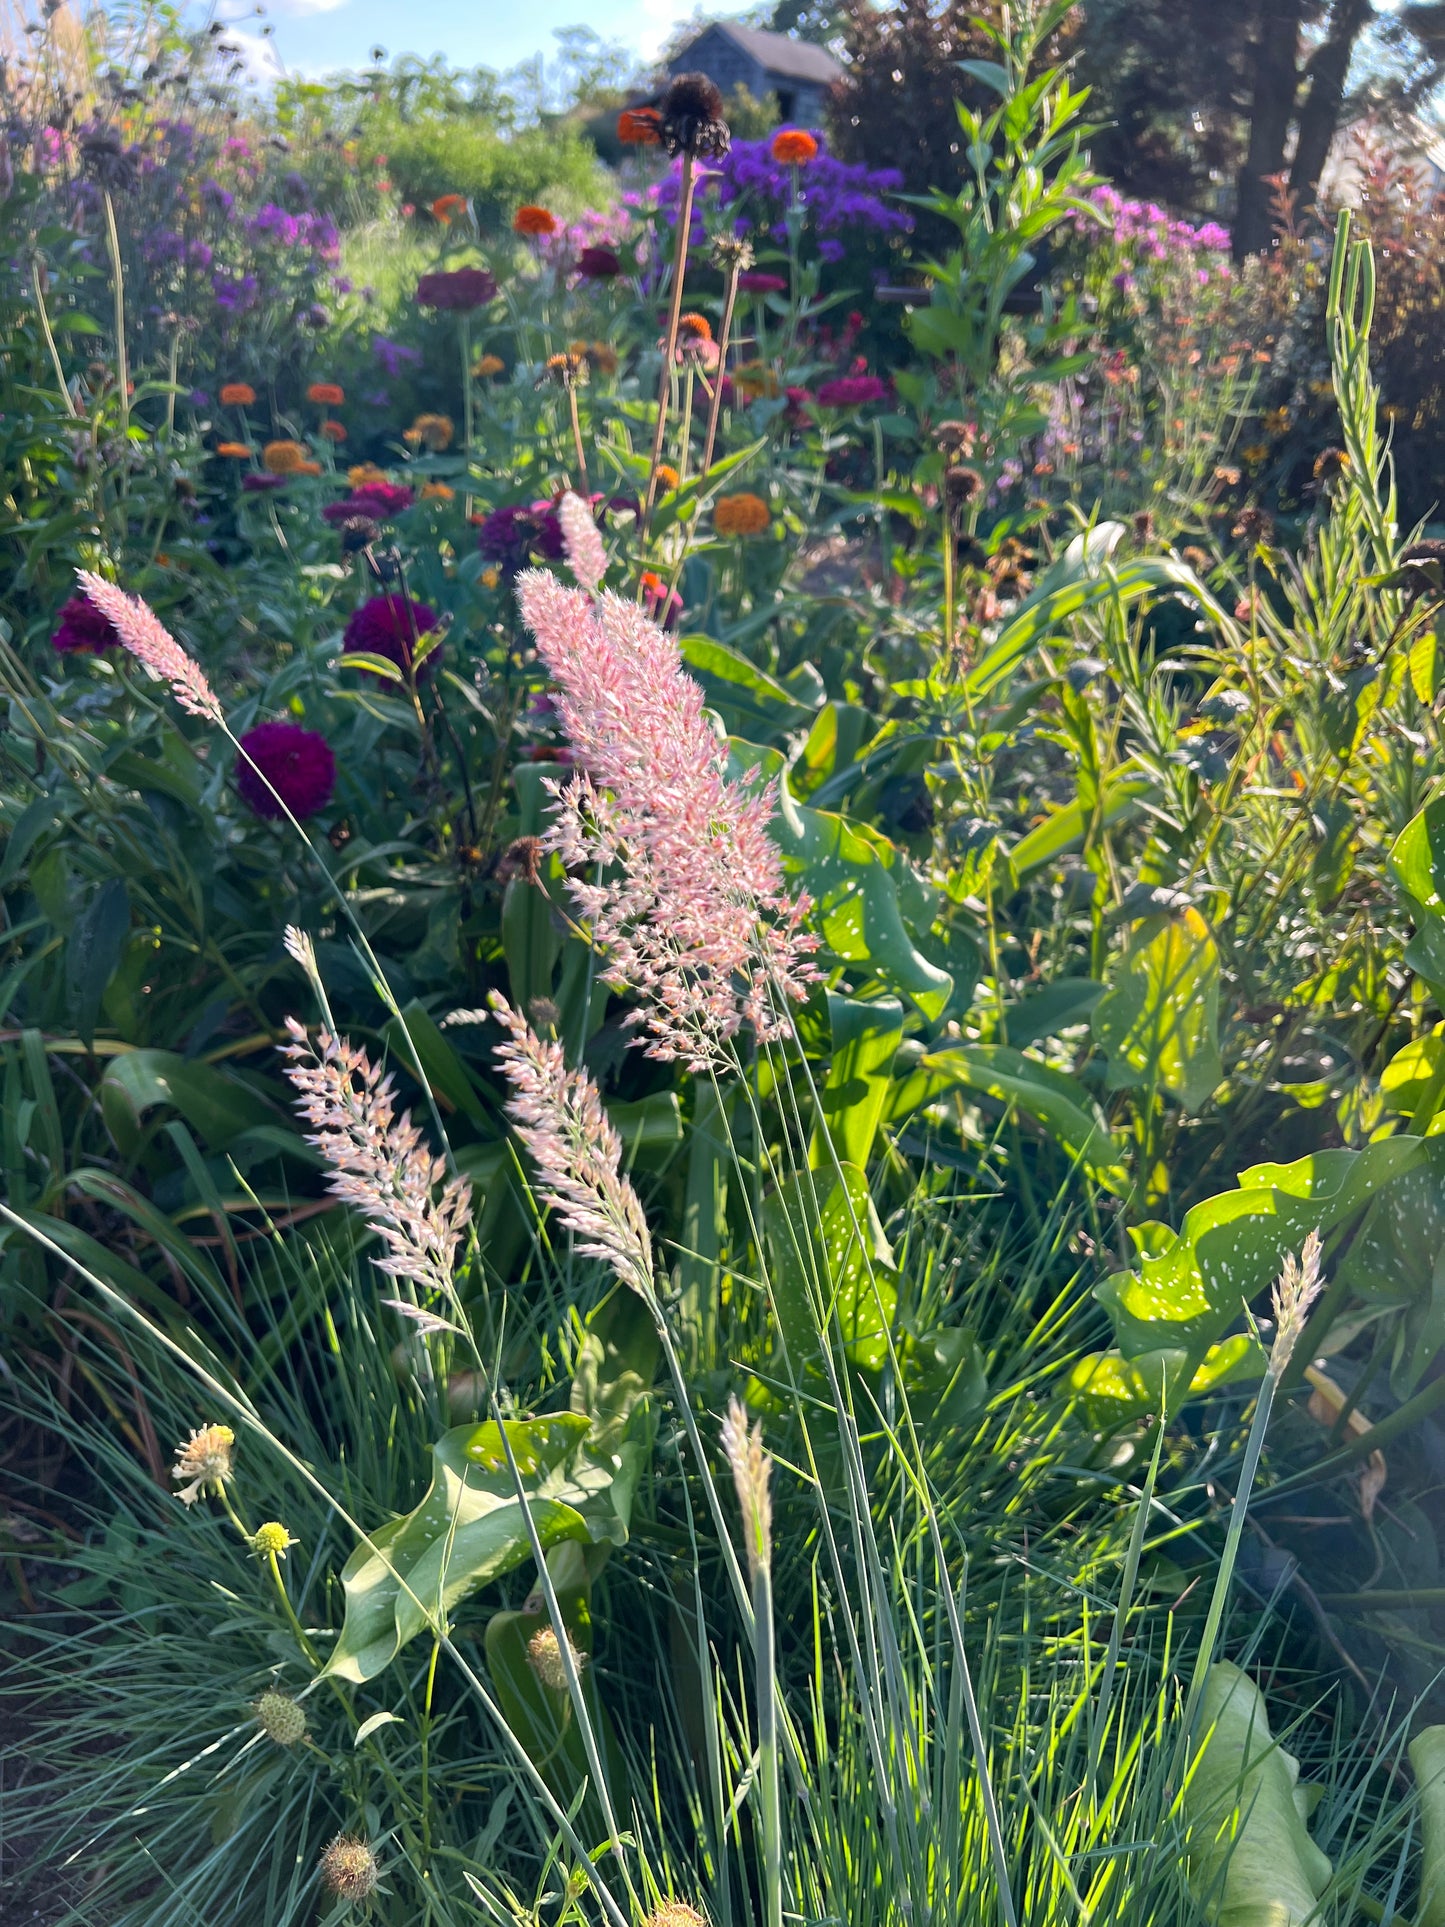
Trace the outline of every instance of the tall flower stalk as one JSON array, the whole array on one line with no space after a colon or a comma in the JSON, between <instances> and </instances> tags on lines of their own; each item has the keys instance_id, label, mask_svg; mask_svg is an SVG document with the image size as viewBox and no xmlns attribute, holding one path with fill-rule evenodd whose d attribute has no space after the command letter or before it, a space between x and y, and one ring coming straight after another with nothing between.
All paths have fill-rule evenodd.
<instances>
[{"instance_id":1,"label":"tall flower stalk","mask_svg":"<svg viewBox=\"0 0 1445 1927\"><path fill-rule=\"evenodd\" d=\"M744 1546L753 1602L753 1640L758 1728L758 1783L762 1817L764 1916L767 1927L783 1927L782 1826L776 1652L771 1563L772 1557L771 1460L764 1450L760 1421L749 1428L745 1408L733 1395L720 1434L724 1455L732 1472L743 1521Z\"/></svg>"}]
</instances>

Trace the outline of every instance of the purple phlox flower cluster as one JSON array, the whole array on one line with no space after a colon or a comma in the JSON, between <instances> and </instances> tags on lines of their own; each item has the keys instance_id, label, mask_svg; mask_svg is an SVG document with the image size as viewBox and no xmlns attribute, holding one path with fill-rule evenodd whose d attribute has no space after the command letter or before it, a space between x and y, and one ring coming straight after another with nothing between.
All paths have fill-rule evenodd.
<instances>
[{"instance_id":1,"label":"purple phlox flower cluster","mask_svg":"<svg viewBox=\"0 0 1445 1927\"><path fill-rule=\"evenodd\" d=\"M245 221L245 232L253 241L273 243L286 251L304 251L324 263L334 263L340 259L340 238L335 224L328 215L308 211L293 213L274 203L266 203Z\"/></svg>"},{"instance_id":2,"label":"purple phlox flower cluster","mask_svg":"<svg viewBox=\"0 0 1445 1927\"><path fill-rule=\"evenodd\" d=\"M372 345L373 354L389 378L396 379L405 368L418 364L422 358L420 351L378 334L373 338Z\"/></svg>"},{"instance_id":3,"label":"purple phlox flower cluster","mask_svg":"<svg viewBox=\"0 0 1445 1927\"><path fill-rule=\"evenodd\" d=\"M112 626L121 644L141 663L152 680L167 683L180 706L188 712L219 724L224 719L220 704L200 666L169 633L143 599L130 597L115 585L88 571L77 571L77 579L84 596Z\"/></svg>"},{"instance_id":4,"label":"purple phlox flower cluster","mask_svg":"<svg viewBox=\"0 0 1445 1927\"><path fill-rule=\"evenodd\" d=\"M451 1294L457 1249L471 1217L471 1189L464 1177L447 1175L443 1159L433 1156L407 1111L397 1115L392 1079L371 1063L365 1051L321 1029L313 1046L303 1025L289 1017L286 1026L293 1042L280 1048L289 1061L286 1074L298 1093L297 1109L314 1130L308 1139L332 1169L328 1185L333 1195L359 1212L388 1248L376 1262L381 1270L438 1297Z\"/></svg>"},{"instance_id":5,"label":"purple phlox flower cluster","mask_svg":"<svg viewBox=\"0 0 1445 1927\"><path fill-rule=\"evenodd\" d=\"M799 173L798 191L806 209L809 224L820 237L830 237L825 258L837 258L843 251L840 235L859 231L880 235L911 232L914 222L907 210L889 204L887 197L901 192L904 177L896 170L842 162L820 145L820 153ZM782 216L793 198L795 169L773 160L769 138L755 141L735 141L726 156L707 167L700 182L698 200L702 200L715 182L717 203L723 210L745 202L780 242L788 235ZM680 194L680 166L660 185L659 202L674 220Z\"/></svg>"},{"instance_id":6,"label":"purple phlox flower cluster","mask_svg":"<svg viewBox=\"0 0 1445 1927\"><path fill-rule=\"evenodd\" d=\"M621 1170L622 1143L603 1107L595 1083L584 1071L568 1069L561 1043L541 1040L498 993L491 996L491 1009L509 1036L495 1054L514 1092L508 1107L519 1137L535 1163L541 1194L579 1241L578 1252L607 1261L621 1280L651 1304L653 1298L651 1241L640 1200Z\"/></svg>"},{"instance_id":7,"label":"purple phlox flower cluster","mask_svg":"<svg viewBox=\"0 0 1445 1927\"><path fill-rule=\"evenodd\" d=\"M723 1044L747 1023L762 1040L787 1030L786 999L803 997L813 974L805 954L816 946L801 927L808 903L784 892L780 853L767 834L775 797L763 787L728 777L726 751L705 715L701 686L685 672L677 643L630 600L565 588L552 574L533 570L518 581L521 610L556 686L558 715L582 769L558 789L558 811L545 840L570 871L572 899L606 957L605 980L638 993L643 1006L632 1018L650 1032L649 1053L700 1068L720 1062Z\"/></svg>"},{"instance_id":8,"label":"purple phlox flower cluster","mask_svg":"<svg viewBox=\"0 0 1445 1927\"><path fill-rule=\"evenodd\" d=\"M1126 198L1106 183L1091 191L1088 200L1104 216L1117 244L1131 246L1140 258L1161 262L1181 253L1226 254L1230 247L1230 232L1218 223L1208 222L1198 226L1172 216L1160 205ZM1087 238L1096 233L1098 225L1076 214L1074 221Z\"/></svg>"}]
</instances>

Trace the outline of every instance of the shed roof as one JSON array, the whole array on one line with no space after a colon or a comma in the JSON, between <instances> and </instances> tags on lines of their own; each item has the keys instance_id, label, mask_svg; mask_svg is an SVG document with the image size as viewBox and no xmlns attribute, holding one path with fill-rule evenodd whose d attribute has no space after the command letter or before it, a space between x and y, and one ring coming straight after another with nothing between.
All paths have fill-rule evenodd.
<instances>
[{"instance_id":1,"label":"shed roof","mask_svg":"<svg viewBox=\"0 0 1445 1927\"><path fill-rule=\"evenodd\" d=\"M782 34L746 27L731 21L715 21L704 28L671 63L675 71L682 65L691 49L708 31L722 32L771 74L784 78L827 86L840 79L844 69L823 47Z\"/></svg>"}]
</instances>

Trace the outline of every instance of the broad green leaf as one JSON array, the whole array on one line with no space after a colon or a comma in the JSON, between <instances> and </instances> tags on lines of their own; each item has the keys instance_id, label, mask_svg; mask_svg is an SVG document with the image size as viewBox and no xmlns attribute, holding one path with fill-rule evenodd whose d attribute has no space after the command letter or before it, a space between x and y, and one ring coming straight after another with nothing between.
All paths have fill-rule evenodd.
<instances>
[{"instance_id":1,"label":"broad green leaf","mask_svg":"<svg viewBox=\"0 0 1445 1927\"><path fill-rule=\"evenodd\" d=\"M501 917L501 935L512 1003L525 1012L535 999L553 996L554 973L564 939L554 914L554 906L548 890L523 875L511 877L505 885ZM551 794L547 786L552 771L544 764L518 764L513 774L519 805L519 832L522 837L537 836L544 830L551 808Z\"/></svg>"},{"instance_id":2,"label":"broad green leaf","mask_svg":"<svg viewBox=\"0 0 1445 1927\"><path fill-rule=\"evenodd\" d=\"M1445 824L1445 796L1429 803L1401 831L1389 853L1389 868L1400 887L1427 910L1439 915L1445 912Z\"/></svg>"},{"instance_id":3,"label":"broad green leaf","mask_svg":"<svg viewBox=\"0 0 1445 1927\"><path fill-rule=\"evenodd\" d=\"M114 875L103 882L76 920L66 944L66 975L70 1016L77 1032L87 1045L91 1043L102 997L120 959L130 925L130 900L124 879Z\"/></svg>"},{"instance_id":4,"label":"broad green leaf","mask_svg":"<svg viewBox=\"0 0 1445 1927\"><path fill-rule=\"evenodd\" d=\"M1091 1019L1094 1038L1108 1057L1108 1088L1163 1087L1189 1111L1199 1111L1223 1078L1218 1045L1219 958L1212 934L1198 911L1189 906L1177 914L1149 917L1136 926L1127 949L1113 968L1111 987L1095 1008Z\"/></svg>"},{"instance_id":5,"label":"broad green leaf","mask_svg":"<svg viewBox=\"0 0 1445 1927\"><path fill-rule=\"evenodd\" d=\"M898 1119L960 1087L1006 1106L1016 1106L1085 1165L1100 1182L1119 1190L1126 1182L1121 1149L1081 1082L1006 1045L958 1046L925 1055L893 1087L886 1112L890 1119Z\"/></svg>"},{"instance_id":6,"label":"broad green leaf","mask_svg":"<svg viewBox=\"0 0 1445 1927\"><path fill-rule=\"evenodd\" d=\"M1050 983L1008 1008L1005 1014L1009 1044L1020 1049L1040 1039L1058 1035L1061 1031L1086 1022L1105 991L1103 984L1086 977L1068 977Z\"/></svg>"},{"instance_id":7,"label":"broad green leaf","mask_svg":"<svg viewBox=\"0 0 1445 1927\"><path fill-rule=\"evenodd\" d=\"M1263 1698L1251 1680L1230 1662L1212 1665L1201 1703L1200 1740L1183 1795L1190 1886L1214 1927L1303 1927L1318 1916L1317 1903L1332 1875L1331 1863L1308 1835L1298 1761L1273 1740Z\"/></svg>"},{"instance_id":8,"label":"broad green leaf","mask_svg":"<svg viewBox=\"0 0 1445 1927\"><path fill-rule=\"evenodd\" d=\"M903 1029L903 1006L894 998L869 1001L828 993L828 1004L832 1033L832 1057L826 1082L820 1093L821 1120L814 1130L809 1160L814 1169L831 1169L824 1129L840 1161L865 1169L888 1096L892 1064Z\"/></svg>"},{"instance_id":9,"label":"broad green leaf","mask_svg":"<svg viewBox=\"0 0 1445 1927\"><path fill-rule=\"evenodd\" d=\"M325 1673L358 1683L376 1677L429 1622L442 1630L459 1601L532 1557L532 1544L497 1422L447 1431L433 1448L435 1471L427 1495L413 1512L379 1527L348 1559L341 1576L345 1600L345 1621ZM564 1538L589 1543L597 1536L588 1520L607 1499L615 1468L587 1450L588 1418L571 1412L506 1423L505 1431L538 1540L544 1550Z\"/></svg>"},{"instance_id":10,"label":"broad green leaf","mask_svg":"<svg viewBox=\"0 0 1445 1927\"><path fill-rule=\"evenodd\" d=\"M1390 1388L1399 1399L1409 1397L1445 1343L1445 1138L1426 1139L1418 1162L1402 1172L1374 1198L1337 1272L1338 1280L1367 1305L1405 1307L1405 1316L1395 1324Z\"/></svg>"},{"instance_id":11,"label":"broad green leaf","mask_svg":"<svg viewBox=\"0 0 1445 1927\"><path fill-rule=\"evenodd\" d=\"M415 1077L419 1068L429 1088L447 1108L460 1111L491 1134L496 1130L472 1075L425 1007L414 999L401 1011L401 1019L390 1017L380 1033L393 1055Z\"/></svg>"},{"instance_id":12,"label":"broad green leaf","mask_svg":"<svg viewBox=\"0 0 1445 1927\"><path fill-rule=\"evenodd\" d=\"M1082 842L1093 813L1077 800L1055 810L1021 838L1008 853L1016 881L1021 882ZM1136 801L1156 789L1152 778L1115 772L1104 780L1099 821L1107 826L1118 822L1130 813Z\"/></svg>"},{"instance_id":13,"label":"broad green leaf","mask_svg":"<svg viewBox=\"0 0 1445 1927\"><path fill-rule=\"evenodd\" d=\"M1379 1140L1358 1151L1328 1150L1289 1164L1256 1166L1239 1174L1238 1187L1190 1208L1177 1235L1156 1227L1137 1271L1115 1273L1097 1288L1096 1295L1109 1312L1117 1344L1127 1358L1136 1359L1163 1349L1180 1349L1197 1363L1241 1316L1244 1305L1274 1283L1287 1252L1297 1252L1310 1229L1325 1234L1352 1218L1384 1187L1412 1167L1424 1155L1421 1140L1401 1137Z\"/></svg>"},{"instance_id":14,"label":"broad green leaf","mask_svg":"<svg viewBox=\"0 0 1445 1927\"><path fill-rule=\"evenodd\" d=\"M799 1380L819 1350L819 1335L835 1316L846 1356L858 1367L876 1372L887 1362L887 1338L897 1307L894 1258L879 1222L863 1170L845 1164L822 1201L812 1173L797 1173L764 1202L764 1225L771 1259L769 1273L781 1335L787 1345L790 1367Z\"/></svg>"},{"instance_id":15,"label":"broad green leaf","mask_svg":"<svg viewBox=\"0 0 1445 1927\"><path fill-rule=\"evenodd\" d=\"M1205 1397L1232 1383L1255 1380L1262 1375L1267 1357L1251 1334L1237 1334L1209 1347L1197 1365L1182 1350L1162 1350L1129 1360L1116 1351L1086 1355L1071 1368L1067 1381L1070 1392L1078 1399L1087 1424L1095 1430L1106 1430L1146 1415L1175 1414L1187 1400Z\"/></svg>"},{"instance_id":16,"label":"broad green leaf","mask_svg":"<svg viewBox=\"0 0 1445 1927\"><path fill-rule=\"evenodd\" d=\"M213 1150L223 1149L245 1130L282 1123L285 1116L247 1085L220 1068L160 1050L143 1049L110 1059L99 1088L103 1116L122 1149L128 1151L138 1140L146 1112L159 1105L174 1107Z\"/></svg>"},{"instance_id":17,"label":"broad green leaf","mask_svg":"<svg viewBox=\"0 0 1445 1927\"><path fill-rule=\"evenodd\" d=\"M924 956L910 935L900 907L899 888L887 859L900 860L885 839L867 833L844 817L798 804L783 785L779 792L779 810L771 828L794 878L815 902L812 923L830 952L845 962L870 964L882 983L909 996L925 1016L935 1021L944 1011L953 988L952 977Z\"/></svg>"},{"instance_id":18,"label":"broad green leaf","mask_svg":"<svg viewBox=\"0 0 1445 1927\"><path fill-rule=\"evenodd\" d=\"M1445 1726L1435 1725L1424 1728L1409 1743L1408 1752L1418 1791L1421 1838L1419 1897L1414 1910L1415 1927L1445 1927Z\"/></svg>"},{"instance_id":19,"label":"broad green leaf","mask_svg":"<svg viewBox=\"0 0 1445 1927\"><path fill-rule=\"evenodd\" d=\"M818 705L800 701L797 694L735 649L704 634L681 638L679 646L684 662L702 686L709 704L719 712L729 733L753 739L761 728L765 738L805 727L811 723Z\"/></svg>"}]
</instances>

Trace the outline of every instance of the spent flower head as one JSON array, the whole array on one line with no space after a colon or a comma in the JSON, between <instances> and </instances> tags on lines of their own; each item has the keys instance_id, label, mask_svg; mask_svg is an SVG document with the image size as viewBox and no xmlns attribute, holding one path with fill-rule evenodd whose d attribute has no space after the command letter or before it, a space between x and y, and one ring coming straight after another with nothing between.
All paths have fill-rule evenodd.
<instances>
[{"instance_id":1,"label":"spent flower head","mask_svg":"<svg viewBox=\"0 0 1445 1927\"><path fill-rule=\"evenodd\" d=\"M380 1870L373 1850L364 1838L358 1835L338 1834L322 1853L319 1870L323 1884L330 1894L343 1901L355 1903L368 1899L377 1887Z\"/></svg>"},{"instance_id":2,"label":"spent flower head","mask_svg":"<svg viewBox=\"0 0 1445 1927\"><path fill-rule=\"evenodd\" d=\"M527 1642L527 1657L529 1666L541 1685L549 1691L560 1694L567 1691L568 1675L561 1644L554 1630L549 1624L535 1632ZM587 1660L564 1630L564 1634L574 1669L579 1675Z\"/></svg>"},{"instance_id":3,"label":"spent flower head","mask_svg":"<svg viewBox=\"0 0 1445 1927\"><path fill-rule=\"evenodd\" d=\"M267 1736L276 1744L283 1747L294 1746L304 1739L308 1730L308 1721L304 1708L288 1695L274 1688L266 1688L254 1704L253 1710L258 1723Z\"/></svg>"},{"instance_id":4,"label":"spent flower head","mask_svg":"<svg viewBox=\"0 0 1445 1927\"><path fill-rule=\"evenodd\" d=\"M182 1486L177 1497L187 1505L194 1504L207 1487L219 1487L232 1476L235 1435L231 1428L223 1424L214 1424L192 1431L188 1439L175 1447L176 1460L171 1476Z\"/></svg>"}]
</instances>

